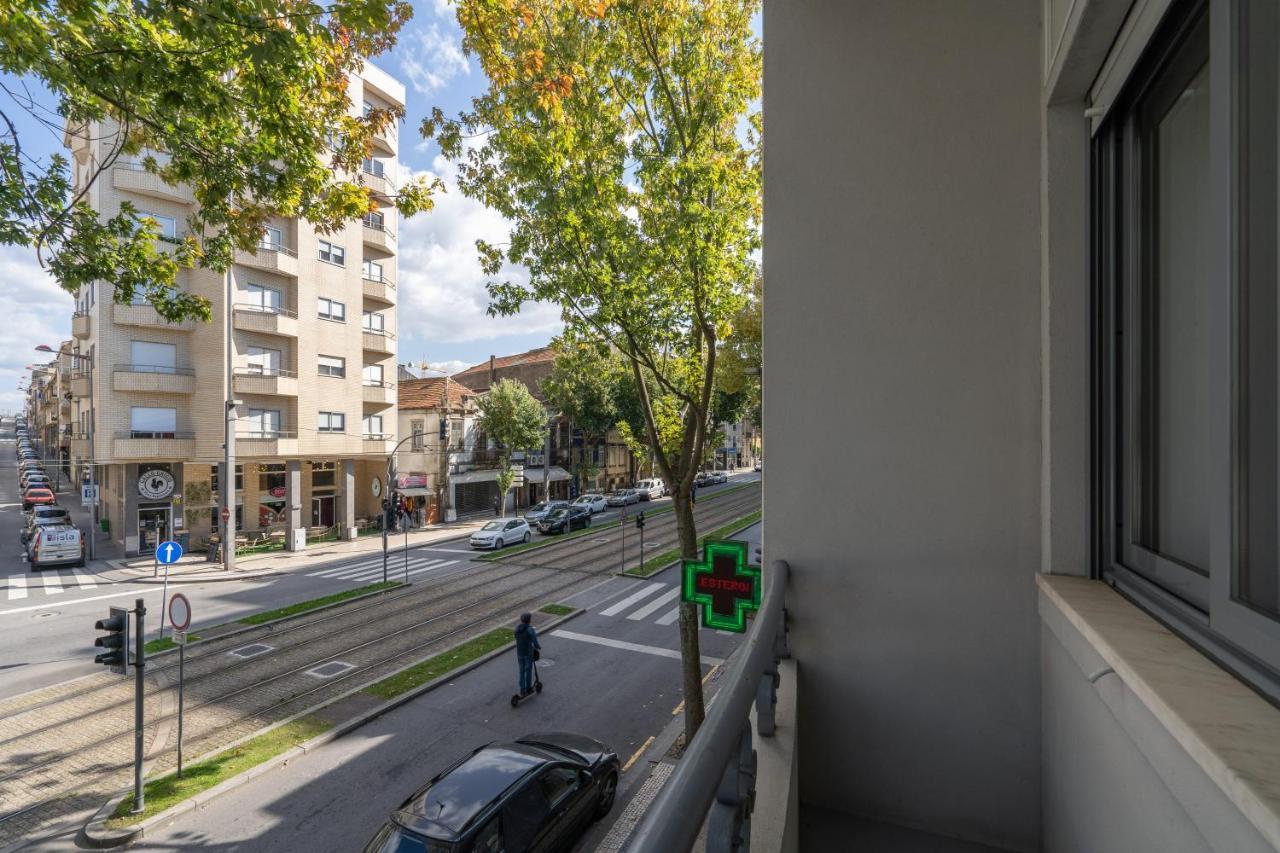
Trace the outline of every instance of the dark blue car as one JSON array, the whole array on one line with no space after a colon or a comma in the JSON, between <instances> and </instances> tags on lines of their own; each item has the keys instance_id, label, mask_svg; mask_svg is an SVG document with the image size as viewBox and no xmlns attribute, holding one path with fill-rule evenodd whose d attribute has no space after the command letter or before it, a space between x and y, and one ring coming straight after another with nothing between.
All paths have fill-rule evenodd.
<instances>
[{"instance_id":1,"label":"dark blue car","mask_svg":"<svg viewBox=\"0 0 1280 853\"><path fill-rule=\"evenodd\" d=\"M437 776L408 798L365 847L365 853L516 853L569 850L585 829L613 807L621 765L616 754L598 741L582 735L563 733L530 735L511 742L496 742L479 748Z\"/></svg>"}]
</instances>

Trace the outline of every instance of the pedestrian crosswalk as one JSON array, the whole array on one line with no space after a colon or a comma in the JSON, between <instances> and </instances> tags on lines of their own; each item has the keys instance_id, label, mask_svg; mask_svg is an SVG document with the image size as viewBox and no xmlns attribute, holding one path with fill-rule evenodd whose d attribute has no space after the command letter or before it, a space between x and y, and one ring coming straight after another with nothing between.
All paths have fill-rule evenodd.
<instances>
[{"instance_id":1,"label":"pedestrian crosswalk","mask_svg":"<svg viewBox=\"0 0 1280 853\"><path fill-rule=\"evenodd\" d=\"M383 573L382 555L380 554L375 557L348 564L307 573L307 577L319 577L334 580L365 582L381 580ZM410 556L407 576L412 577L446 568L460 562L455 559L444 559L425 556ZM405 563L403 553L392 553L389 558L387 569L389 577L394 580L402 580L405 576Z\"/></svg>"},{"instance_id":2,"label":"pedestrian crosswalk","mask_svg":"<svg viewBox=\"0 0 1280 853\"><path fill-rule=\"evenodd\" d=\"M609 603L602 609L598 611L598 615L608 617L624 617L630 621L639 621L650 620L659 626L669 626L675 624L679 617L679 607L680 587L674 584L655 582L639 585L616 602Z\"/></svg>"},{"instance_id":3,"label":"pedestrian crosswalk","mask_svg":"<svg viewBox=\"0 0 1280 853\"><path fill-rule=\"evenodd\" d=\"M95 589L99 585L92 575L78 570L56 570L48 569L37 573L9 575L5 586L7 601L23 600L33 595L57 596L71 589Z\"/></svg>"}]
</instances>

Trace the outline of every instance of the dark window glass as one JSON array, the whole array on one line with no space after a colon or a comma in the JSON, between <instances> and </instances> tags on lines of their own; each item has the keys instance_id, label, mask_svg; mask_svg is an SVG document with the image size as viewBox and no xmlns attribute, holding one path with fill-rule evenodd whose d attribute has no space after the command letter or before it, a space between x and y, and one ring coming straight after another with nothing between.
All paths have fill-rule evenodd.
<instances>
[{"instance_id":1,"label":"dark window glass","mask_svg":"<svg viewBox=\"0 0 1280 853\"><path fill-rule=\"evenodd\" d=\"M519 789L508 801L503 810L503 822L505 833L505 842L509 850L527 850L549 814L549 807L540 787L535 780L530 780Z\"/></svg>"},{"instance_id":2,"label":"dark window glass","mask_svg":"<svg viewBox=\"0 0 1280 853\"><path fill-rule=\"evenodd\" d=\"M551 808L555 809L565 798L577 790L580 781L578 771L571 768L557 767L548 770L540 776L539 781L543 788L544 795Z\"/></svg>"}]
</instances>

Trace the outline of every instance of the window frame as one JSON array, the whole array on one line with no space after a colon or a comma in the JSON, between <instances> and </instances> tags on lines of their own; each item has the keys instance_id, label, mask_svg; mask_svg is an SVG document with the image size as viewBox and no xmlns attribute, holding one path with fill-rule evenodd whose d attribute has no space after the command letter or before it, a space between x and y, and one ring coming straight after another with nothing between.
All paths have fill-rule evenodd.
<instances>
[{"instance_id":1,"label":"window frame","mask_svg":"<svg viewBox=\"0 0 1280 853\"><path fill-rule=\"evenodd\" d=\"M1241 414L1248 396L1239 356L1243 338L1242 291L1247 282L1240 237L1248 224L1245 198L1243 74L1249 63L1245 46L1248 0L1187 0L1172 7L1153 36L1092 141L1090 185L1093 349L1092 358L1092 515L1094 576L1111 584L1275 704L1280 704L1280 620L1235 597L1243 528L1242 475L1246 465L1241 446ZM1144 96L1161 83L1202 14L1208 25L1209 133L1209 263L1213 273L1208 317L1210 392L1209 564L1206 575L1188 576L1191 570L1156 562L1137 567L1124 562L1126 500L1123 471L1134 468L1134 419L1122 414L1133 406L1135 377L1127 374L1124 352L1140 331L1131 291L1144 285L1144 271L1138 259L1155 224L1142 208L1140 149L1135 150L1135 122ZM1280 186L1273 188L1280 203Z\"/></svg>"},{"instance_id":2,"label":"window frame","mask_svg":"<svg viewBox=\"0 0 1280 853\"><path fill-rule=\"evenodd\" d=\"M345 433L345 412L321 411L318 414L317 431L324 433ZM333 425L335 418L340 426L334 427Z\"/></svg>"},{"instance_id":3,"label":"window frame","mask_svg":"<svg viewBox=\"0 0 1280 853\"><path fill-rule=\"evenodd\" d=\"M318 245L317 256L320 261L341 267L345 267L345 246L323 239L318 239Z\"/></svg>"},{"instance_id":4,"label":"window frame","mask_svg":"<svg viewBox=\"0 0 1280 853\"><path fill-rule=\"evenodd\" d=\"M333 322L345 323L345 303L341 301L327 297L317 297L317 318ZM335 315L334 306L336 306L340 309ZM329 310L325 312L324 307L327 302Z\"/></svg>"},{"instance_id":5,"label":"window frame","mask_svg":"<svg viewBox=\"0 0 1280 853\"><path fill-rule=\"evenodd\" d=\"M317 354L317 367L318 375L331 378L346 378L346 361L345 357L322 354ZM323 359L329 359L341 363L337 365L332 365L324 363Z\"/></svg>"}]
</instances>

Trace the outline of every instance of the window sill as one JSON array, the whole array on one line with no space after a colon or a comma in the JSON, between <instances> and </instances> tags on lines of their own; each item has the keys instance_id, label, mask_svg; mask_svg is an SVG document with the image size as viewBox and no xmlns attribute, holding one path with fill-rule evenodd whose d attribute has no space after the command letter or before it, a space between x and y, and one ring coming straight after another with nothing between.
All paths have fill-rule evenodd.
<instances>
[{"instance_id":1,"label":"window sill","mask_svg":"<svg viewBox=\"0 0 1280 853\"><path fill-rule=\"evenodd\" d=\"M1271 845L1280 850L1280 711L1104 583L1076 577L1037 575L1042 618L1066 645L1070 639L1061 635L1064 620L1106 665L1088 677L1096 682L1113 672L1224 795Z\"/></svg>"}]
</instances>

